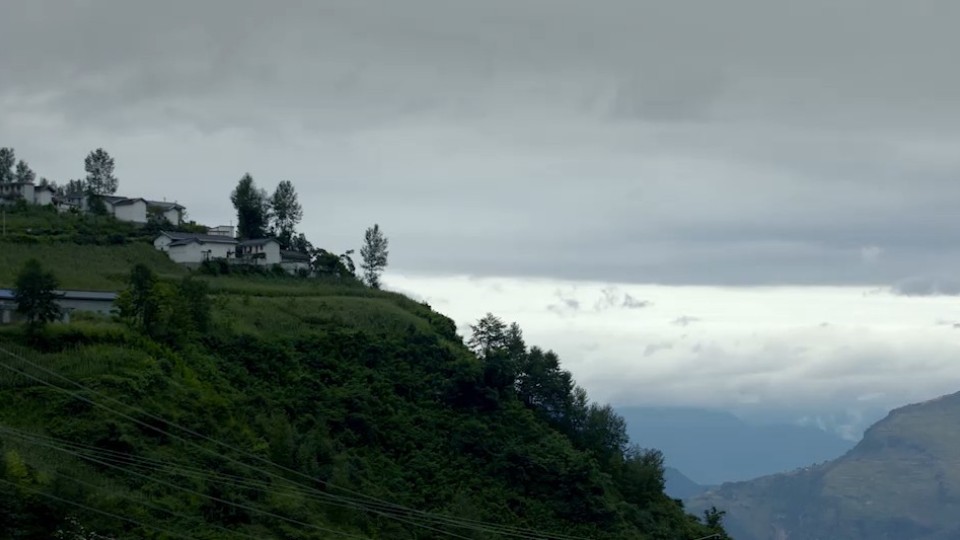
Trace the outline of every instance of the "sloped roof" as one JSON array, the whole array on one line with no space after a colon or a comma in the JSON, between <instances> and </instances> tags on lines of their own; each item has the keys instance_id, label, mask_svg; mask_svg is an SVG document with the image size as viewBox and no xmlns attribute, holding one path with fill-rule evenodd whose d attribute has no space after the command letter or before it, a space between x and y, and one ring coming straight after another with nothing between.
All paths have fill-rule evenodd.
<instances>
[{"instance_id":1,"label":"sloped roof","mask_svg":"<svg viewBox=\"0 0 960 540\"><path fill-rule=\"evenodd\" d=\"M61 295L62 299L75 300L88 300L115 301L118 295L116 292L73 290L57 290L53 292ZM14 300L14 289L0 289L0 300Z\"/></svg>"},{"instance_id":2,"label":"sloped roof","mask_svg":"<svg viewBox=\"0 0 960 540\"><path fill-rule=\"evenodd\" d=\"M124 206L134 204L138 202L144 202L146 205L146 200L141 198L124 198L122 200L110 203L116 206Z\"/></svg>"},{"instance_id":3,"label":"sloped roof","mask_svg":"<svg viewBox=\"0 0 960 540\"><path fill-rule=\"evenodd\" d=\"M237 244L237 240L233 238L220 235L214 235L194 233L185 233L169 231L161 231L161 234L170 238L174 241L169 245L185 245L193 241L200 243L210 243Z\"/></svg>"},{"instance_id":4,"label":"sloped roof","mask_svg":"<svg viewBox=\"0 0 960 540\"><path fill-rule=\"evenodd\" d=\"M265 238L255 239L242 241L239 245L244 246L254 246L265 245L271 243L278 243L277 239L270 237Z\"/></svg>"},{"instance_id":5,"label":"sloped roof","mask_svg":"<svg viewBox=\"0 0 960 540\"><path fill-rule=\"evenodd\" d=\"M185 210L185 207L175 202L157 201L146 200L147 206L152 206L160 208L165 210L174 209L181 210Z\"/></svg>"},{"instance_id":6,"label":"sloped roof","mask_svg":"<svg viewBox=\"0 0 960 540\"><path fill-rule=\"evenodd\" d=\"M280 253L281 257L281 261L289 261L293 262L297 261L302 262L310 262L310 256L306 254L300 252L285 250L281 250Z\"/></svg>"}]
</instances>

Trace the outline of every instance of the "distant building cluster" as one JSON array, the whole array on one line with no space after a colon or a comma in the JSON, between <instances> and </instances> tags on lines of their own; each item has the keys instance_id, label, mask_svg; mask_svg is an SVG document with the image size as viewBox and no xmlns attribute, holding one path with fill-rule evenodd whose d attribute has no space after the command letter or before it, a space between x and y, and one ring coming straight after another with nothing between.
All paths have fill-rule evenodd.
<instances>
[{"instance_id":1,"label":"distant building cluster","mask_svg":"<svg viewBox=\"0 0 960 540\"><path fill-rule=\"evenodd\" d=\"M198 266L205 261L223 260L229 263L270 267L277 265L292 274L310 270L310 256L299 252L282 250L276 238L264 238L240 241L236 238L234 226L221 226L208 228L206 234L163 231L154 242L155 248L166 253L175 262L188 266ZM141 224L152 222L165 222L177 228L184 223L185 207L175 202L147 200L139 197L75 194L60 196L55 189L47 185L36 185L31 182L0 182L0 204L21 200L33 205L52 206L63 212L71 211L87 213L93 212L93 205L99 201L103 206L102 210L120 221Z\"/></svg>"},{"instance_id":2,"label":"distant building cluster","mask_svg":"<svg viewBox=\"0 0 960 540\"><path fill-rule=\"evenodd\" d=\"M270 267L278 265L289 273L294 274L304 271L310 272L310 256L299 252L282 250L278 241L274 237L241 241L235 237L233 227L220 226L208 229L206 234L187 233L164 231L154 241L155 248L166 253L175 262L189 266L198 266L206 261L224 260L228 263Z\"/></svg>"},{"instance_id":3,"label":"distant building cluster","mask_svg":"<svg viewBox=\"0 0 960 540\"><path fill-rule=\"evenodd\" d=\"M102 202L106 213L121 221L142 224L148 223L151 217L166 221L175 226L183 224L186 208L176 202L154 201L142 198L107 195L95 195L92 197ZM22 200L29 204L43 206L53 206L62 212L70 211L91 212L91 198L84 194L59 195L53 187L45 184L36 185L32 182L0 182L0 204L9 203Z\"/></svg>"}]
</instances>

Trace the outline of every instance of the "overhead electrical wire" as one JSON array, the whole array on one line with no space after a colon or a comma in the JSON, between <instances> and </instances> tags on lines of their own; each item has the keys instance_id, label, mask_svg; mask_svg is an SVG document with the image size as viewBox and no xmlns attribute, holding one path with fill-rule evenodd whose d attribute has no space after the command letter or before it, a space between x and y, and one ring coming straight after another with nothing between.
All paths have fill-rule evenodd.
<instances>
[{"instance_id":1,"label":"overhead electrical wire","mask_svg":"<svg viewBox=\"0 0 960 540\"><path fill-rule=\"evenodd\" d=\"M179 435L174 434L127 414L97 402L69 389L61 387L28 372L0 362L0 367L61 392L142 426L240 466L245 467L266 476L295 486L324 500L327 505L336 500L340 505L361 510L456 538L467 538L457 534L437 529L425 523L466 529L519 538L554 540L590 540L584 537L538 531L463 518L456 518L414 509L371 496L312 477L301 472L275 463L261 456L247 452L142 410L83 385L0 346L0 352L83 391L96 395L109 402L118 404L136 413L218 446L235 451L251 459L326 487L355 495L356 497L341 496L319 490L221 453L216 452Z\"/></svg>"}]
</instances>

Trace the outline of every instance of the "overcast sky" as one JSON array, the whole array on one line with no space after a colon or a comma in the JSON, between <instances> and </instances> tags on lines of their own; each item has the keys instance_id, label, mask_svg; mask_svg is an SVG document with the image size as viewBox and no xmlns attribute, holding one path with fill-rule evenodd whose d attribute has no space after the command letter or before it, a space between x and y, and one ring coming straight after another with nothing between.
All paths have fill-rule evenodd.
<instances>
[{"instance_id":1,"label":"overcast sky","mask_svg":"<svg viewBox=\"0 0 960 540\"><path fill-rule=\"evenodd\" d=\"M960 260L960 71L955 69L960 3L953 0L670 0L348 0L254 1L3 0L0 21L0 145L11 146L42 175L59 182L81 176L84 154L101 145L115 157L122 194L179 200L195 220L213 225L233 220L228 193L246 171L268 190L286 178L295 183L306 211L301 228L316 245L338 251L358 247L364 227L378 221L391 239L391 271L403 275L465 275L631 284L700 285L890 286L909 294L957 293L956 269ZM635 350L657 345L631 342L625 334L622 345Z\"/></svg>"}]
</instances>

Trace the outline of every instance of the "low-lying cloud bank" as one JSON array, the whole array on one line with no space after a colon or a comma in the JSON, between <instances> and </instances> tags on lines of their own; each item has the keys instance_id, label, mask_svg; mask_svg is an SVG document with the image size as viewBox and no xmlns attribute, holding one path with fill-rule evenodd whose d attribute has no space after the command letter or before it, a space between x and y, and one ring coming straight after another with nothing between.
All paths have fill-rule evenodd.
<instances>
[{"instance_id":1,"label":"low-lying cloud bank","mask_svg":"<svg viewBox=\"0 0 960 540\"><path fill-rule=\"evenodd\" d=\"M564 364L595 399L622 405L662 405L719 408L766 420L797 421L832 429L853 438L884 410L960 390L960 335L952 321L960 321L960 303L949 297L918 297L855 287L793 287L755 288L679 287L567 282L552 280L409 276L391 275L387 281L389 287L413 292L456 320L465 336L468 324L489 312L521 325L529 343L558 351ZM643 309L636 309L629 299L643 299Z\"/></svg>"}]
</instances>

